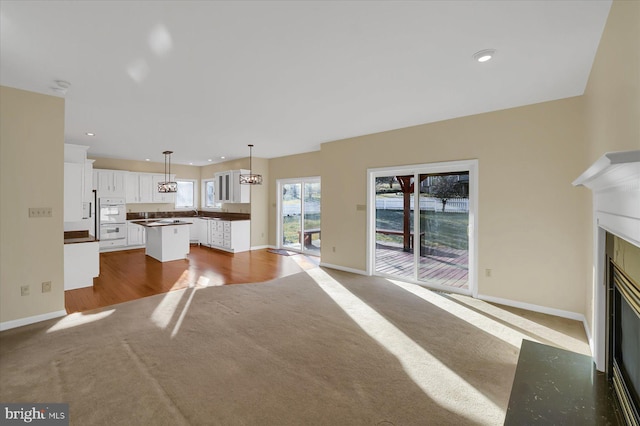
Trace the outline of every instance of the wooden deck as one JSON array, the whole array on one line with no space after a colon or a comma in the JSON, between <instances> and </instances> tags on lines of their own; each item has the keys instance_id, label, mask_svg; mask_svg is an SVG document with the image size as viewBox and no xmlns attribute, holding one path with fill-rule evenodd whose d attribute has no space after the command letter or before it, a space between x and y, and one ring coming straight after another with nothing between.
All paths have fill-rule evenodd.
<instances>
[{"instance_id":1,"label":"wooden deck","mask_svg":"<svg viewBox=\"0 0 640 426\"><path fill-rule=\"evenodd\" d=\"M457 288L468 288L468 251L442 247L428 249L424 249L419 259L419 281ZM386 274L413 279L414 257L413 252L406 252L400 247L389 244L378 243L376 247L376 272Z\"/></svg>"}]
</instances>

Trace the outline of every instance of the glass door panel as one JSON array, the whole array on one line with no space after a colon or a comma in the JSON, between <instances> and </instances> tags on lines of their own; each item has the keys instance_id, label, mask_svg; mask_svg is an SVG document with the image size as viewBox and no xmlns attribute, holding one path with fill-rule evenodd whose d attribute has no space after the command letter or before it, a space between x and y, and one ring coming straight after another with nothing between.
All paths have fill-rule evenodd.
<instances>
[{"instance_id":1,"label":"glass door panel","mask_svg":"<svg viewBox=\"0 0 640 426\"><path fill-rule=\"evenodd\" d=\"M287 183L282 185L281 196L282 228L282 248L288 249L301 250L302 214L302 183Z\"/></svg>"},{"instance_id":2,"label":"glass door panel","mask_svg":"<svg viewBox=\"0 0 640 426\"><path fill-rule=\"evenodd\" d=\"M415 273L415 267L413 225L413 191L414 175L388 175L375 177L375 272L405 278L414 279Z\"/></svg>"},{"instance_id":3,"label":"glass door panel","mask_svg":"<svg viewBox=\"0 0 640 426\"><path fill-rule=\"evenodd\" d=\"M469 172L450 172L452 173L420 174L419 200L420 210L419 236L420 246L418 273L418 281L445 287L468 288L469 252L469 238L468 234L469 218Z\"/></svg>"},{"instance_id":4,"label":"glass door panel","mask_svg":"<svg viewBox=\"0 0 640 426\"><path fill-rule=\"evenodd\" d=\"M305 182L303 187L304 191L303 227L302 250L311 254L319 255L320 251L321 233L320 234L321 222L320 208L321 200L321 189L319 180L314 182Z\"/></svg>"}]
</instances>

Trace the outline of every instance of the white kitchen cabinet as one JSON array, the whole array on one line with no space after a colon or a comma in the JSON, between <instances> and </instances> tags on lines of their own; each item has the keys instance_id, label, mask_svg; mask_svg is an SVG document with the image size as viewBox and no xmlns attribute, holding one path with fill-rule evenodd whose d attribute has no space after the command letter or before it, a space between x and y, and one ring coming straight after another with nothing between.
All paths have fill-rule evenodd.
<instances>
[{"instance_id":1,"label":"white kitchen cabinet","mask_svg":"<svg viewBox=\"0 0 640 426\"><path fill-rule=\"evenodd\" d=\"M63 216L65 222L74 222L82 220L83 216L83 182L84 164L80 163L72 163L64 162L64 211Z\"/></svg>"},{"instance_id":2,"label":"white kitchen cabinet","mask_svg":"<svg viewBox=\"0 0 640 426\"><path fill-rule=\"evenodd\" d=\"M96 187L98 193L98 197L126 197L125 184L125 177L128 172L116 170L94 169L94 184Z\"/></svg>"},{"instance_id":3,"label":"white kitchen cabinet","mask_svg":"<svg viewBox=\"0 0 640 426\"><path fill-rule=\"evenodd\" d=\"M127 204L139 202L139 178L138 180L139 173L133 172L129 172L126 174L125 185L125 201Z\"/></svg>"},{"instance_id":4,"label":"white kitchen cabinet","mask_svg":"<svg viewBox=\"0 0 640 426\"><path fill-rule=\"evenodd\" d=\"M250 203L250 189L249 185L240 185L240 174L247 174L251 172L248 170L231 170L233 171L228 171L216 173L214 176L216 184L216 190L215 192L216 202L227 203Z\"/></svg>"},{"instance_id":5,"label":"white kitchen cabinet","mask_svg":"<svg viewBox=\"0 0 640 426\"><path fill-rule=\"evenodd\" d=\"M153 185L153 174L148 173L128 172L126 176L126 186L125 190L126 194L125 199L127 203L153 203L153 191L152 193Z\"/></svg>"},{"instance_id":6,"label":"white kitchen cabinet","mask_svg":"<svg viewBox=\"0 0 640 426\"><path fill-rule=\"evenodd\" d=\"M86 243L68 244L64 244L64 291L80 288L93 286L93 278L99 276L99 242L84 242Z\"/></svg>"},{"instance_id":7,"label":"white kitchen cabinet","mask_svg":"<svg viewBox=\"0 0 640 426\"><path fill-rule=\"evenodd\" d=\"M141 246L145 245L146 239L146 229L142 226L129 222L127 225L127 246Z\"/></svg>"},{"instance_id":8,"label":"white kitchen cabinet","mask_svg":"<svg viewBox=\"0 0 640 426\"><path fill-rule=\"evenodd\" d=\"M140 203L153 203L153 190L155 189L157 193L157 187L154 187L153 182L153 175L148 173L139 173L139 197Z\"/></svg>"},{"instance_id":9,"label":"white kitchen cabinet","mask_svg":"<svg viewBox=\"0 0 640 426\"><path fill-rule=\"evenodd\" d=\"M83 189L83 202L86 203L93 202L93 192L94 187L93 182L93 162L96 160L85 160L84 163Z\"/></svg>"},{"instance_id":10,"label":"white kitchen cabinet","mask_svg":"<svg viewBox=\"0 0 640 426\"><path fill-rule=\"evenodd\" d=\"M250 220L236 221L215 220L209 220L209 242L211 247L216 248L235 253L250 250Z\"/></svg>"},{"instance_id":11,"label":"white kitchen cabinet","mask_svg":"<svg viewBox=\"0 0 640 426\"><path fill-rule=\"evenodd\" d=\"M216 187L215 196L216 202L222 203L229 202L230 197L231 172L219 172L214 174L214 178L216 183Z\"/></svg>"},{"instance_id":12,"label":"white kitchen cabinet","mask_svg":"<svg viewBox=\"0 0 640 426\"><path fill-rule=\"evenodd\" d=\"M153 189L152 198L152 202L157 203L175 203L175 193L162 193L157 191L158 184L165 181L165 174L153 174L152 177L152 185ZM168 177L172 182L175 178L175 174Z\"/></svg>"},{"instance_id":13,"label":"white kitchen cabinet","mask_svg":"<svg viewBox=\"0 0 640 426\"><path fill-rule=\"evenodd\" d=\"M231 180L232 184L231 188L232 190L231 199L233 203L250 203L250 185L244 185L240 184L240 174L248 174L251 172L248 170L232 170L232 176Z\"/></svg>"},{"instance_id":14,"label":"white kitchen cabinet","mask_svg":"<svg viewBox=\"0 0 640 426\"><path fill-rule=\"evenodd\" d=\"M207 219L195 218L193 228L193 237L190 239L197 239L198 243L206 246L210 246L209 233L209 226L210 220Z\"/></svg>"}]
</instances>

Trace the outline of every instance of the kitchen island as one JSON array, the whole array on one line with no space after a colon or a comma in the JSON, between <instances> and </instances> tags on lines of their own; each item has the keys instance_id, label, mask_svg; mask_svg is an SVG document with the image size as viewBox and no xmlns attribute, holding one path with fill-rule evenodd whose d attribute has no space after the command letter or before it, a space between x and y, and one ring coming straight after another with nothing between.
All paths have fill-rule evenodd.
<instances>
[{"instance_id":1,"label":"kitchen island","mask_svg":"<svg viewBox=\"0 0 640 426\"><path fill-rule=\"evenodd\" d=\"M146 245L145 254L161 262L185 259L189 253L190 249L189 242L190 237L189 232L189 222L176 219L164 219L160 220L147 220L133 221L132 223L142 226L146 228Z\"/></svg>"}]
</instances>

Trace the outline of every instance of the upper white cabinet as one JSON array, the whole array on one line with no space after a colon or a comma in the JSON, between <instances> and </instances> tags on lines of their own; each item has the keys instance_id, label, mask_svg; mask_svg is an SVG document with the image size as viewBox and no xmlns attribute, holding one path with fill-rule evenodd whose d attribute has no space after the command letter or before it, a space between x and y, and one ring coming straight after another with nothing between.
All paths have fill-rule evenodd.
<instances>
[{"instance_id":1,"label":"upper white cabinet","mask_svg":"<svg viewBox=\"0 0 640 426\"><path fill-rule=\"evenodd\" d=\"M73 222L82 220L83 216L83 182L84 164L64 162L64 215L64 222Z\"/></svg>"},{"instance_id":2,"label":"upper white cabinet","mask_svg":"<svg viewBox=\"0 0 640 426\"><path fill-rule=\"evenodd\" d=\"M175 193L164 193L158 192L157 187L158 189L158 184L165 181L165 174L153 174L152 177L152 187L153 185L152 199L154 203L175 203ZM175 175L171 175L169 179L173 180L175 179Z\"/></svg>"},{"instance_id":3,"label":"upper white cabinet","mask_svg":"<svg viewBox=\"0 0 640 426\"><path fill-rule=\"evenodd\" d=\"M83 219L83 203L88 203L93 201L92 191L93 189L92 168L93 160L87 160L86 156L88 147L71 144L65 144L64 149L64 208L63 217L65 222L77 222Z\"/></svg>"},{"instance_id":4,"label":"upper white cabinet","mask_svg":"<svg viewBox=\"0 0 640 426\"><path fill-rule=\"evenodd\" d=\"M126 203L153 203L153 174L147 173L128 172L126 176L126 193L125 197Z\"/></svg>"},{"instance_id":5,"label":"upper white cabinet","mask_svg":"<svg viewBox=\"0 0 640 426\"><path fill-rule=\"evenodd\" d=\"M125 184L125 179L128 172L117 170L96 169L94 172L94 184L96 187L99 197L126 197Z\"/></svg>"},{"instance_id":6,"label":"upper white cabinet","mask_svg":"<svg viewBox=\"0 0 640 426\"><path fill-rule=\"evenodd\" d=\"M250 190L249 185L240 185L240 174L247 174L251 172L248 170L234 170L230 171L220 172L215 174L216 190L215 192L216 202L227 203L250 203Z\"/></svg>"},{"instance_id":7,"label":"upper white cabinet","mask_svg":"<svg viewBox=\"0 0 640 426\"><path fill-rule=\"evenodd\" d=\"M93 202L93 191L94 187L93 182L93 164L94 160L85 160L84 165L83 190L83 202L87 203L89 202Z\"/></svg>"}]
</instances>

